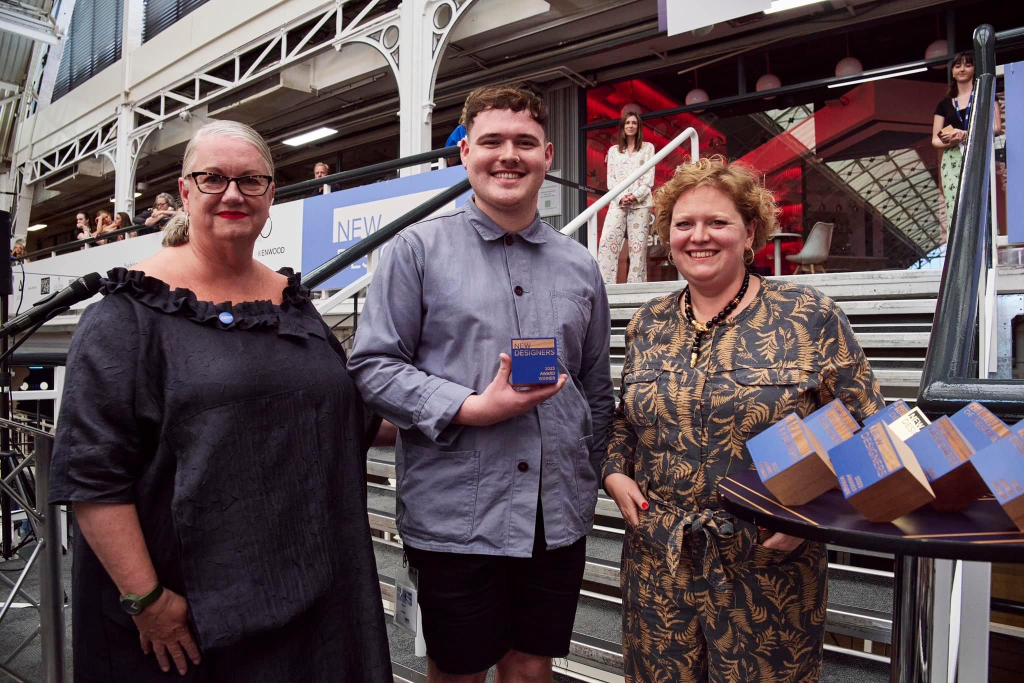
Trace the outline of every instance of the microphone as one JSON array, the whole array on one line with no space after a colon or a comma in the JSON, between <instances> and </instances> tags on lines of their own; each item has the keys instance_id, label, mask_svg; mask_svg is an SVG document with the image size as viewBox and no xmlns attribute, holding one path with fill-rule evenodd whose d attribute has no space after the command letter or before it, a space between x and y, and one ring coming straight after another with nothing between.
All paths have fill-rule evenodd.
<instances>
[{"instance_id":1,"label":"microphone","mask_svg":"<svg viewBox=\"0 0 1024 683\"><path fill-rule=\"evenodd\" d=\"M99 273L93 272L77 279L68 286L48 296L26 311L0 327L0 336L8 336L18 334L65 311L78 302L91 298L99 291L101 283L101 277Z\"/></svg>"}]
</instances>

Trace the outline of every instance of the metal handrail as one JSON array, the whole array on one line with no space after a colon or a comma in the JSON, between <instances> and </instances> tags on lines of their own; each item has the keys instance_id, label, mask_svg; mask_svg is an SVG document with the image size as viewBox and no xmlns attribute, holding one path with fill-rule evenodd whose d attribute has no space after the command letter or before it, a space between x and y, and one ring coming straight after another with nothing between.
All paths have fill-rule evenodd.
<instances>
[{"instance_id":1,"label":"metal handrail","mask_svg":"<svg viewBox=\"0 0 1024 683\"><path fill-rule=\"evenodd\" d=\"M21 259L28 260L43 255L53 255L60 252L77 250L85 246L93 244L101 240L107 242L112 239L116 241L117 237L134 231L142 235L160 231L159 227L141 224L137 225L133 225L96 236L64 243L50 248L40 249L24 255Z\"/></svg>"},{"instance_id":2,"label":"metal handrail","mask_svg":"<svg viewBox=\"0 0 1024 683\"><path fill-rule=\"evenodd\" d=\"M977 79L961 180L956 200L930 341L922 375L917 404L925 411L946 414L954 412L972 401L978 401L1005 419L1014 420L1024 417L1024 381L1015 380L971 378L970 374L975 348L979 308L979 278L990 250L989 211L990 156L992 144L995 85L995 43L1003 37L1016 39L1020 29L997 35L990 25L981 25L974 33L975 59Z\"/></svg>"},{"instance_id":3,"label":"metal handrail","mask_svg":"<svg viewBox=\"0 0 1024 683\"><path fill-rule=\"evenodd\" d=\"M282 199L311 190L318 188L326 184L331 184L356 180L402 169L410 166L423 164L443 158L451 158L459 155L461 148L457 145L443 148L379 163L326 176L322 178L303 181L279 188L275 192L275 199Z\"/></svg>"},{"instance_id":4,"label":"metal handrail","mask_svg":"<svg viewBox=\"0 0 1024 683\"><path fill-rule=\"evenodd\" d=\"M396 235L406 227L427 217L446 204L470 189L469 179L464 179L404 214L390 223L314 269L302 279L302 285L311 289L316 287L357 261L366 256Z\"/></svg>"},{"instance_id":5,"label":"metal handrail","mask_svg":"<svg viewBox=\"0 0 1024 683\"><path fill-rule=\"evenodd\" d=\"M687 139L691 140L691 164L699 159L699 146L698 135L694 128L689 127L678 135L644 164L599 199L566 225L560 232L571 236L601 210L622 193L645 173L665 158Z\"/></svg>"}]
</instances>

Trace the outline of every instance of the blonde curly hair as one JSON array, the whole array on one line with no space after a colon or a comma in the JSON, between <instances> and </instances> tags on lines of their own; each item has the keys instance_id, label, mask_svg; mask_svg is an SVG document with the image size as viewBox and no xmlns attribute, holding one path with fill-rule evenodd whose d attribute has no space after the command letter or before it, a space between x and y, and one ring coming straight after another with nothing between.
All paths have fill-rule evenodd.
<instances>
[{"instance_id":1,"label":"blonde curly hair","mask_svg":"<svg viewBox=\"0 0 1024 683\"><path fill-rule=\"evenodd\" d=\"M671 179L659 188L654 195L655 218L654 227L664 245L668 246L673 209L680 196L700 186L711 187L720 191L732 200L746 225L754 224L754 238L752 248L755 253L765 246L770 235L778 231L778 216L780 212L772 192L764 187L760 175L748 166L739 162L729 163L721 154L699 159L696 163L679 165Z\"/></svg>"}]
</instances>

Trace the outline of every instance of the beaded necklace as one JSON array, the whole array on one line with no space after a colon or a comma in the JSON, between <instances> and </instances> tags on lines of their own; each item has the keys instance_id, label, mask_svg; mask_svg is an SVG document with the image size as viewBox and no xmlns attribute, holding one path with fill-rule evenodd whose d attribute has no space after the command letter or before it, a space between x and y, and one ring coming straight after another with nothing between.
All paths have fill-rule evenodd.
<instances>
[{"instance_id":1,"label":"beaded necklace","mask_svg":"<svg viewBox=\"0 0 1024 683\"><path fill-rule=\"evenodd\" d=\"M711 328L723 322L738 305L747 290L751 274L747 271L740 289L736 296L717 314L706 323L702 323L696 320L693 313L691 302L689 286L684 289L684 311L686 319L695 330L695 336L691 352L690 367L695 367L699 356L699 348L704 334L709 332Z\"/></svg>"}]
</instances>

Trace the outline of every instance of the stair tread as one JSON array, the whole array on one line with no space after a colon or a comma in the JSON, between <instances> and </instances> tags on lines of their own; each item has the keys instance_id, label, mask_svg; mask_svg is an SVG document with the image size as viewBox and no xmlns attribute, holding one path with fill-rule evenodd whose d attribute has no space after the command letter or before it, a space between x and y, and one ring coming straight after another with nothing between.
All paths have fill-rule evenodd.
<instances>
[{"instance_id":1,"label":"stair tread","mask_svg":"<svg viewBox=\"0 0 1024 683\"><path fill-rule=\"evenodd\" d=\"M845 606L854 609L866 609L885 614L891 614L893 597L893 578L861 573L838 571L833 568L829 572L829 605L834 608Z\"/></svg>"},{"instance_id":2,"label":"stair tread","mask_svg":"<svg viewBox=\"0 0 1024 683\"><path fill-rule=\"evenodd\" d=\"M888 663L875 661L832 650L825 650L823 661L821 683L888 683L890 675L890 667Z\"/></svg>"}]
</instances>

